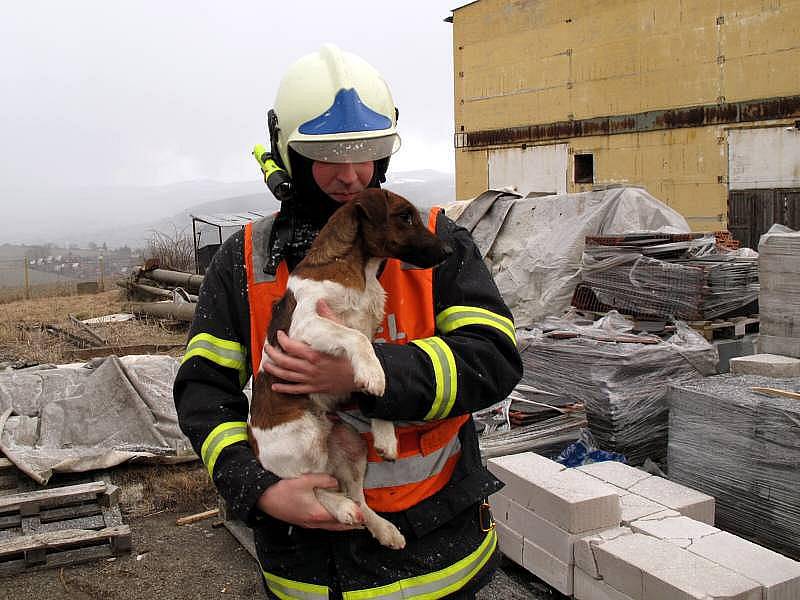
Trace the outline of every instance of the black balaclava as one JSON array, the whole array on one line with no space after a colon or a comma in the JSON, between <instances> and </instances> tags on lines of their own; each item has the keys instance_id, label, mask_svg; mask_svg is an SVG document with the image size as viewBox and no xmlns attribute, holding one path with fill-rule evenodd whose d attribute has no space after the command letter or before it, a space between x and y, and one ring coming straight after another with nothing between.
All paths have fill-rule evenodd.
<instances>
[{"instance_id":1,"label":"black balaclava","mask_svg":"<svg viewBox=\"0 0 800 600\"><path fill-rule=\"evenodd\" d=\"M334 213L341 205L320 189L313 177L312 170L313 161L297 153L289 147L288 152L291 163L294 192L292 199L282 203L279 213L273 225L270 241L270 264L275 268L284 257L291 272L306 254L321 229ZM388 167L389 157L374 161L374 173L367 187L380 188L381 183L385 181L385 174Z\"/></svg>"}]
</instances>

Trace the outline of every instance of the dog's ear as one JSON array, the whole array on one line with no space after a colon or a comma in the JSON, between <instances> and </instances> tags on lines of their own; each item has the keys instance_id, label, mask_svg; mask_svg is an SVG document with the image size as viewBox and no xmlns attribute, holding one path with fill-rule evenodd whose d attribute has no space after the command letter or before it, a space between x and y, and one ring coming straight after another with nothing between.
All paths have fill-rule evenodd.
<instances>
[{"instance_id":1,"label":"dog's ear","mask_svg":"<svg viewBox=\"0 0 800 600\"><path fill-rule=\"evenodd\" d=\"M372 225L380 227L386 225L388 221L388 212L389 208L388 201L388 192L375 188L368 188L362 192L356 200L357 211L362 220L368 221Z\"/></svg>"}]
</instances>

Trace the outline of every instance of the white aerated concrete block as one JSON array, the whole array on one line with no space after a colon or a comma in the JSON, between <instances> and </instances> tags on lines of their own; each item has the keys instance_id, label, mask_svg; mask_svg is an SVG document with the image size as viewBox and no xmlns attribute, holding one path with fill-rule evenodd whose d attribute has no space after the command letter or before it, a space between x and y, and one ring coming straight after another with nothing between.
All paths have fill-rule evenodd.
<instances>
[{"instance_id":1,"label":"white aerated concrete block","mask_svg":"<svg viewBox=\"0 0 800 600\"><path fill-rule=\"evenodd\" d=\"M613 588L637 600L761 600L761 586L756 582L668 542L640 534L625 535L593 547L599 572L604 581Z\"/></svg>"},{"instance_id":2,"label":"white aerated concrete block","mask_svg":"<svg viewBox=\"0 0 800 600\"><path fill-rule=\"evenodd\" d=\"M508 519L508 509L510 500L502 491L491 495L488 500L491 508L492 515L496 521L506 523Z\"/></svg>"},{"instance_id":3,"label":"white aerated concrete block","mask_svg":"<svg viewBox=\"0 0 800 600\"><path fill-rule=\"evenodd\" d=\"M630 526L634 532L648 535L677 545L683 548L688 548L703 538L720 532L720 530L708 524L679 515L655 519L648 517L632 522Z\"/></svg>"},{"instance_id":4,"label":"white aerated concrete block","mask_svg":"<svg viewBox=\"0 0 800 600\"><path fill-rule=\"evenodd\" d=\"M616 461L604 461L589 464L578 467L576 469L625 490L645 479L653 477L653 475L644 471Z\"/></svg>"},{"instance_id":5,"label":"white aerated concrete block","mask_svg":"<svg viewBox=\"0 0 800 600\"><path fill-rule=\"evenodd\" d=\"M521 566L523 565L523 536L514 531L501 522L496 521L496 529L498 537L498 544L501 552L512 561Z\"/></svg>"},{"instance_id":6,"label":"white aerated concrete block","mask_svg":"<svg viewBox=\"0 0 800 600\"><path fill-rule=\"evenodd\" d=\"M531 510L554 525L570 533L579 533L619 526L621 512L617 489L586 474L572 469L565 469L557 463L533 453L524 453L490 459L488 463L489 470L507 485L502 493L519 504Z\"/></svg>"},{"instance_id":7,"label":"white aerated concrete block","mask_svg":"<svg viewBox=\"0 0 800 600\"><path fill-rule=\"evenodd\" d=\"M662 505L635 494L627 493L623 492L620 496L621 512L621 523L624 525L630 525L633 521L653 515L659 515L664 516L668 515L675 516L681 515L676 511L669 509Z\"/></svg>"},{"instance_id":8,"label":"white aerated concrete block","mask_svg":"<svg viewBox=\"0 0 800 600\"><path fill-rule=\"evenodd\" d=\"M714 521L714 498L705 494L660 477L654 476L636 483L629 488L629 492L636 494L696 520L712 525Z\"/></svg>"},{"instance_id":9,"label":"white aerated concrete block","mask_svg":"<svg viewBox=\"0 0 800 600\"><path fill-rule=\"evenodd\" d=\"M763 600L800 600L800 563L784 556L726 532L719 532L698 540L689 547L689 551L757 582L763 586Z\"/></svg>"},{"instance_id":10,"label":"white aerated concrete block","mask_svg":"<svg viewBox=\"0 0 800 600\"><path fill-rule=\"evenodd\" d=\"M587 533L571 533L557 526L531 510L521 506L512 500L509 505L507 525L512 529L522 534L525 539L529 539L537 546L564 563L573 564L573 544L578 540L587 535ZM604 528L597 531L605 531Z\"/></svg>"},{"instance_id":11,"label":"white aerated concrete block","mask_svg":"<svg viewBox=\"0 0 800 600\"><path fill-rule=\"evenodd\" d=\"M754 355L734 358L730 359L730 373L733 375L745 375L750 374L777 378L796 377L800 376L800 359L774 354L758 354Z\"/></svg>"},{"instance_id":12,"label":"white aerated concrete block","mask_svg":"<svg viewBox=\"0 0 800 600\"><path fill-rule=\"evenodd\" d=\"M600 576L594 555L593 547L608 541L624 535L632 535L632 530L627 527L618 527L592 534L576 540L573 546L573 552L575 568L581 570L596 579L600 579Z\"/></svg>"},{"instance_id":13,"label":"white aerated concrete block","mask_svg":"<svg viewBox=\"0 0 800 600\"><path fill-rule=\"evenodd\" d=\"M535 544L531 540L525 539L523 547L523 567L565 595L572 595L573 589L573 565L562 562Z\"/></svg>"},{"instance_id":14,"label":"white aerated concrete block","mask_svg":"<svg viewBox=\"0 0 800 600\"><path fill-rule=\"evenodd\" d=\"M573 595L576 600L633 600L632 598L616 590L603 581L595 579L576 567L574 573Z\"/></svg>"},{"instance_id":15,"label":"white aerated concrete block","mask_svg":"<svg viewBox=\"0 0 800 600\"><path fill-rule=\"evenodd\" d=\"M577 471L570 469L554 474L544 482L532 488L532 492L527 507L554 525L571 533L579 533L619 526L621 514L619 497L615 488Z\"/></svg>"},{"instance_id":16,"label":"white aerated concrete block","mask_svg":"<svg viewBox=\"0 0 800 600\"><path fill-rule=\"evenodd\" d=\"M493 458L487 461L487 469L505 484L503 491L504 496L513 499L520 504L527 506L530 499L531 484L543 481L553 474L563 471L565 467L551 460L532 452L526 452Z\"/></svg>"}]
</instances>

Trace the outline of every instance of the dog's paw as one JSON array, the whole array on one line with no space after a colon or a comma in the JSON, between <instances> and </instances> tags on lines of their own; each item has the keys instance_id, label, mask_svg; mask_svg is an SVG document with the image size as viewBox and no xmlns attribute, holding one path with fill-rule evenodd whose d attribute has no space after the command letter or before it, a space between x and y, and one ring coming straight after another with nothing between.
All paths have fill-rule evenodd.
<instances>
[{"instance_id":1,"label":"dog's paw","mask_svg":"<svg viewBox=\"0 0 800 600\"><path fill-rule=\"evenodd\" d=\"M375 396L383 396L385 389L385 374L378 360L373 355L372 360L361 362L354 366L354 380L357 388Z\"/></svg>"},{"instance_id":2,"label":"dog's paw","mask_svg":"<svg viewBox=\"0 0 800 600\"><path fill-rule=\"evenodd\" d=\"M351 500L347 499L340 503L333 515L335 519L341 523L349 525L364 525L365 518L360 506Z\"/></svg>"},{"instance_id":3,"label":"dog's paw","mask_svg":"<svg viewBox=\"0 0 800 600\"><path fill-rule=\"evenodd\" d=\"M374 523L370 530L372 534L382 545L392 549L399 550L404 548L406 544L406 540L399 530L391 523L383 519Z\"/></svg>"}]
</instances>

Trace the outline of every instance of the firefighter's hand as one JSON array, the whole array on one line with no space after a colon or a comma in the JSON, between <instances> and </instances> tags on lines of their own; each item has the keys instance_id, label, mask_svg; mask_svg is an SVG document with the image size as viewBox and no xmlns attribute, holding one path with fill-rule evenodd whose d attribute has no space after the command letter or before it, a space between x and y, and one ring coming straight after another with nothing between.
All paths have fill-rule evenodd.
<instances>
[{"instance_id":1,"label":"firefighter's hand","mask_svg":"<svg viewBox=\"0 0 800 600\"><path fill-rule=\"evenodd\" d=\"M335 356L317 351L306 344L288 337L283 331L279 331L277 337L280 348L265 345L265 350L272 362L265 361L262 363L265 370L275 377L285 381L281 383L273 383L272 388L275 392L292 394L327 393L345 396L357 390L351 363L346 356ZM318 301L317 311L320 316L335 322L339 322L324 301Z\"/></svg>"},{"instance_id":2,"label":"firefighter's hand","mask_svg":"<svg viewBox=\"0 0 800 600\"><path fill-rule=\"evenodd\" d=\"M339 485L335 478L326 474L307 474L294 479L283 479L268 488L259 499L257 505L260 510L277 519L300 527L338 531L363 528L363 514L354 515L356 523L352 525L342 523L336 520L319 502L314 492L315 488L329 488L336 489Z\"/></svg>"}]
</instances>

